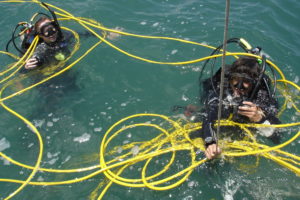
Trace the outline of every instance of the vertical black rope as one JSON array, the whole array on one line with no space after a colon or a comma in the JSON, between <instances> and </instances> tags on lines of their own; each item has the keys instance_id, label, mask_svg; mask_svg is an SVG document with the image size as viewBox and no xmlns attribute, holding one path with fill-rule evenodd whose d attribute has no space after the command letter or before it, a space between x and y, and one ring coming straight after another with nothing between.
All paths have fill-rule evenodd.
<instances>
[{"instance_id":1,"label":"vertical black rope","mask_svg":"<svg viewBox=\"0 0 300 200\"><path fill-rule=\"evenodd\" d=\"M225 17L224 37L223 40L223 46L222 65L221 74L220 91L218 109L218 122L217 127L216 142L218 146L218 141L220 130L220 123L222 111L222 102L224 90L224 85L225 67L226 50L227 44L227 40L228 28L229 18L230 0L226 0Z\"/></svg>"}]
</instances>

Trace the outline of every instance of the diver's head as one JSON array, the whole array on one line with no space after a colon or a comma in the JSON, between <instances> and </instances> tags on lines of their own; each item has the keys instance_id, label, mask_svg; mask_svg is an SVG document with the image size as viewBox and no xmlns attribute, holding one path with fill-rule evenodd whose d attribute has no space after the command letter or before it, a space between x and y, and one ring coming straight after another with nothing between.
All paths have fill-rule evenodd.
<instances>
[{"instance_id":1,"label":"diver's head","mask_svg":"<svg viewBox=\"0 0 300 200\"><path fill-rule=\"evenodd\" d=\"M251 93L258 79L259 73L259 65L256 58L250 57L241 57L232 64L229 71L229 81L230 87L233 93L233 96L238 97L248 97Z\"/></svg>"},{"instance_id":2,"label":"diver's head","mask_svg":"<svg viewBox=\"0 0 300 200\"><path fill-rule=\"evenodd\" d=\"M37 33L41 39L47 43L52 43L57 41L58 37L58 27L56 27L56 24L50 19L46 17L42 17L36 22L34 27Z\"/></svg>"}]
</instances>

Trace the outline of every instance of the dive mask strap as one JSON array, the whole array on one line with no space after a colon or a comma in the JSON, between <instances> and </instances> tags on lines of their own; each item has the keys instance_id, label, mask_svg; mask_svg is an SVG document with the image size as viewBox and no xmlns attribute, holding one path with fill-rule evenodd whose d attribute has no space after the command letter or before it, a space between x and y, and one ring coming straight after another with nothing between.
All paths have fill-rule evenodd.
<instances>
[{"instance_id":1,"label":"dive mask strap","mask_svg":"<svg viewBox=\"0 0 300 200\"><path fill-rule=\"evenodd\" d=\"M56 16L53 10L51 10L47 4L43 2L40 3L45 6L48 10L52 16L53 19L56 27L58 30L59 37L62 38L63 34L62 36L62 32Z\"/></svg>"}]
</instances>

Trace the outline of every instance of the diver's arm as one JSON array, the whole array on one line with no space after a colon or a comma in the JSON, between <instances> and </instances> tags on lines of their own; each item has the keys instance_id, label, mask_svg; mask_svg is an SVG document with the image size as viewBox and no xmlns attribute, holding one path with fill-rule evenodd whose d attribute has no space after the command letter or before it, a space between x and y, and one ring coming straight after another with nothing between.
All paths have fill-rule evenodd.
<instances>
[{"instance_id":1,"label":"diver's arm","mask_svg":"<svg viewBox=\"0 0 300 200\"><path fill-rule=\"evenodd\" d=\"M221 149L216 145L218 144L213 143L215 144L212 144L208 146L207 147L205 151L205 155L208 159L212 159L219 155L220 153L221 155Z\"/></svg>"},{"instance_id":2,"label":"diver's arm","mask_svg":"<svg viewBox=\"0 0 300 200\"><path fill-rule=\"evenodd\" d=\"M24 69L30 70L36 68L38 65L38 60L34 57L31 58L26 61L28 62L26 62L24 67L26 68Z\"/></svg>"},{"instance_id":3,"label":"diver's arm","mask_svg":"<svg viewBox=\"0 0 300 200\"><path fill-rule=\"evenodd\" d=\"M213 96L210 98L205 102L206 106L206 115L207 115L203 122L202 127L203 136L202 136L205 143L206 150L205 151L205 155L208 159L212 159L219 155L221 153L221 149L216 145L217 139L215 133L213 129L214 122L217 120L218 106L219 99L215 96Z\"/></svg>"},{"instance_id":4,"label":"diver's arm","mask_svg":"<svg viewBox=\"0 0 300 200\"><path fill-rule=\"evenodd\" d=\"M203 134L202 137L205 142L206 146L210 145L208 144L216 143L215 133L213 129L214 122L215 122L217 118L218 108L218 98L214 97L212 97L205 102L206 106L206 112L205 110L206 116L204 120L203 119L202 130Z\"/></svg>"},{"instance_id":5,"label":"diver's arm","mask_svg":"<svg viewBox=\"0 0 300 200\"><path fill-rule=\"evenodd\" d=\"M217 143L217 137L216 139L215 133L212 127L213 125L212 121L207 120L203 122L203 129L202 129L204 133L203 137L205 144L205 148L206 148L204 153L207 158L208 159L212 159L216 157L221 153L221 149L217 146L216 141ZM215 117L214 115L213 117Z\"/></svg>"},{"instance_id":6,"label":"diver's arm","mask_svg":"<svg viewBox=\"0 0 300 200\"><path fill-rule=\"evenodd\" d=\"M46 49L45 44L41 43L36 48L34 53L32 57L26 61L24 68L28 70L31 70L36 68L39 67L45 63L46 53Z\"/></svg>"}]
</instances>

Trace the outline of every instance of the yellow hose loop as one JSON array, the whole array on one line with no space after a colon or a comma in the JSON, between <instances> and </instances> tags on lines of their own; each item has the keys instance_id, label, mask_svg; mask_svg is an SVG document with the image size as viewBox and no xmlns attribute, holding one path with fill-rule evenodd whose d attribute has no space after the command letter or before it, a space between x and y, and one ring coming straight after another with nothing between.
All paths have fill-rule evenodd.
<instances>
[{"instance_id":1,"label":"yellow hose loop","mask_svg":"<svg viewBox=\"0 0 300 200\"><path fill-rule=\"evenodd\" d=\"M0 84L6 81L12 77L14 75L22 68L24 63L31 57L34 52L36 46L37 46L39 38L40 37L36 36L33 41L28 50L22 57L22 58L17 61L10 69L9 67L9 71L15 68L17 68L18 69L13 72L8 76L1 80L0 79Z\"/></svg>"},{"instance_id":2,"label":"yellow hose loop","mask_svg":"<svg viewBox=\"0 0 300 200\"><path fill-rule=\"evenodd\" d=\"M282 148L285 146L286 146L295 140L300 136L300 131L290 139L287 141L279 145L273 147L269 147L264 149L250 152L233 153L223 153L224 155L229 156L239 157L240 156L245 156L259 154L272 151Z\"/></svg>"},{"instance_id":3,"label":"yellow hose loop","mask_svg":"<svg viewBox=\"0 0 300 200\"><path fill-rule=\"evenodd\" d=\"M59 75L68 70L76 64L81 60L94 49L102 42L100 41L95 44L88 50L76 60L68 66L64 68L58 72L49 77L46 78L37 83L30 86L17 92L10 95L6 97L0 99L0 102L3 101L7 100L15 96L23 93L45 82Z\"/></svg>"},{"instance_id":4,"label":"yellow hose loop","mask_svg":"<svg viewBox=\"0 0 300 200\"><path fill-rule=\"evenodd\" d=\"M270 154L269 153L267 157L275 161L279 164L289 169L295 173L295 174L299 176L300 174L300 169L280 159Z\"/></svg>"},{"instance_id":5,"label":"yellow hose loop","mask_svg":"<svg viewBox=\"0 0 300 200\"><path fill-rule=\"evenodd\" d=\"M294 87L299 91L300 91L300 87L296 84L288 80L282 79L284 80L277 80L277 82L281 82L286 83L293 86ZM299 108L297 107L293 101L293 100L290 99L288 100L292 102L292 105L297 112L300 112Z\"/></svg>"},{"instance_id":6,"label":"yellow hose loop","mask_svg":"<svg viewBox=\"0 0 300 200\"><path fill-rule=\"evenodd\" d=\"M18 0L8 0L4 1L1 1L0 3L24 3L29 2L27 1L23 0L25 1L20 0L16 1Z\"/></svg>"},{"instance_id":7,"label":"yellow hose loop","mask_svg":"<svg viewBox=\"0 0 300 200\"><path fill-rule=\"evenodd\" d=\"M274 150L274 152L278 153L276 154L281 154L287 157L293 158L294 159L300 161L300 157L297 156L283 151L281 150ZM243 145L253 146L253 143L252 143L245 141L239 141L240 144ZM260 148L265 148L269 147L267 145L259 144L254 144Z\"/></svg>"},{"instance_id":8,"label":"yellow hose loop","mask_svg":"<svg viewBox=\"0 0 300 200\"><path fill-rule=\"evenodd\" d=\"M38 170L42 159L43 151L43 141L41 136L39 132L33 124L16 112L7 107L3 102L0 102L1 106L9 112L14 115L18 118L24 121L24 122L36 135L38 139L39 143L39 147L40 149L36 163L31 173L28 177L26 181L23 182L21 186L8 196L5 200L11 199L13 197L18 193L28 184L29 184ZM2 91L0 92L0 96L1 98Z\"/></svg>"},{"instance_id":9,"label":"yellow hose loop","mask_svg":"<svg viewBox=\"0 0 300 200\"><path fill-rule=\"evenodd\" d=\"M9 56L12 57L12 58L17 60L21 58L9 52L1 51L0 52L2 54L4 54ZM3 71L1 74L0 72L0 75L2 75Z\"/></svg>"},{"instance_id":10,"label":"yellow hose loop","mask_svg":"<svg viewBox=\"0 0 300 200\"><path fill-rule=\"evenodd\" d=\"M166 190L177 187L179 185L185 181L190 175L193 171L191 170L186 172L186 173L181 179L176 182L172 184L167 186L158 187L154 186L160 184L159 181L157 181L150 183L147 182L146 174L146 170L149 164L153 158L149 158L143 168L142 173L142 180L144 185L150 189L157 190L161 190L159 191ZM192 164L195 164L195 157L194 148L191 148ZM176 178L182 175L177 175ZM172 164L173 162L175 160L172 160ZM175 154L175 149L174 152ZM165 183L164 181L163 183ZM171 164L171 161L170 162Z\"/></svg>"},{"instance_id":11,"label":"yellow hose loop","mask_svg":"<svg viewBox=\"0 0 300 200\"><path fill-rule=\"evenodd\" d=\"M114 136L123 130L123 129L120 130L114 134L106 141L106 139L109 133L118 125L127 120L141 116L146 116L159 117L167 121L176 127L181 127L175 121L171 120L167 117L155 114L138 114L136 115L130 116L119 121L112 126L105 134L102 140L102 142L100 148L100 164L102 168L106 168L108 166L106 166L104 158L105 150L107 143L108 142L113 138L116 137ZM136 126L150 126L154 127L158 129L164 133L168 136L169 136L168 132L165 130L161 128L156 125L148 124L139 124ZM105 174L110 180L115 181L117 180L111 179L111 174L110 174L105 172ZM130 125L128 128L132 128ZM116 178L115 176L114 178Z\"/></svg>"},{"instance_id":12,"label":"yellow hose loop","mask_svg":"<svg viewBox=\"0 0 300 200\"><path fill-rule=\"evenodd\" d=\"M40 168L39 171L54 173L77 173L99 169L100 167L100 165L94 165L96 166L84 167L86 168L70 169L52 169ZM8 161L13 164L24 168L33 170L35 168L32 166L26 165L15 160L9 157L2 152L0 152L0 157L2 157Z\"/></svg>"},{"instance_id":13,"label":"yellow hose loop","mask_svg":"<svg viewBox=\"0 0 300 200\"><path fill-rule=\"evenodd\" d=\"M127 126L119 130L112 135L107 141L105 145L105 149L107 145L111 140L121 132L127 129L130 129L134 127L144 126L145 127L152 127L157 129L164 133L164 134L168 136L166 139L167 142L169 142L169 133L164 129L154 124L147 124L143 123L145 124L136 124ZM172 157L169 163L167 164L163 170L154 175L148 178L150 179L154 178L164 173L174 160L175 158L175 152L172 152ZM121 177L114 176L114 174L109 171L108 172L109 176L115 178L116 178L122 181L133 182L133 183L143 181L140 179L124 179ZM126 155L120 157L120 159L124 159L126 157L130 155L132 155L132 153L128 154L124 154ZM144 152L142 152L143 154L148 152L157 146L158 145L154 145L154 147L149 149ZM161 147L161 145L159 145L156 149L157 152ZM174 145L171 139L171 143L173 147ZM103 150L102 154L105 155L105 153ZM107 166L101 166L105 168ZM166 143L165 141L163 144Z\"/></svg>"},{"instance_id":14,"label":"yellow hose loop","mask_svg":"<svg viewBox=\"0 0 300 200\"><path fill-rule=\"evenodd\" d=\"M151 63L157 64L178 65L183 65L190 64L203 61L209 59L220 57L222 56L222 54L211 56L206 57L189 61L177 62L163 62L155 61L136 56L125 51L117 47L111 43L107 41L104 37L102 37L95 32L84 24L82 20L78 19L68 12L62 9L50 4L47 4L48 6L60 11L66 14L67 15L65 15L58 13L56 14L66 16L75 20L77 19L77 22L92 33L102 41L106 43L108 45L126 55L136 59ZM188 43L204 46L208 48L212 48L214 49L216 48L206 45L202 45L204 44L189 41L180 39L164 37L145 36L141 36L141 37L153 39L153 38L160 39L166 39L166 38L183 42ZM226 53L226 55L233 56L242 55L246 56L250 56L258 58L260 58L261 57L252 54L246 53ZM276 69L283 79L285 79L284 75L283 74L279 68L273 63L271 61L267 60L267 64L268 63L275 69ZM37 1L33 0L32 2L40 4L43 8L43 4L42 6L39 1ZM139 35L130 34L126 34L129 35L133 36L137 36ZM113 32L117 32L119 31L114 31L110 29L109 30L109 31ZM90 24L88 25L92 25L94 24ZM106 30L108 29L103 29Z\"/></svg>"},{"instance_id":15,"label":"yellow hose loop","mask_svg":"<svg viewBox=\"0 0 300 200\"><path fill-rule=\"evenodd\" d=\"M37 184L41 185L45 184L50 185L48 184L52 185L61 184L73 183L77 181L81 181L89 177L90 177L92 176L88 176L82 179L81 177L79 180L73 181L75 180L61 182L51 183L34 183L32 184ZM120 166L122 166L122 165L127 163L124 162L122 163L117 163L114 167ZM103 172L102 170L100 171L97 171L96 174L101 173L101 171ZM113 168L113 166L109 166L110 169ZM137 160L141 159L142 158L137 158ZM128 163L132 162L133 161L129 161ZM152 157L150 156L151 157L146 157L148 158ZM143 115L145 115L144 113Z\"/></svg>"},{"instance_id":16,"label":"yellow hose loop","mask_svg":"<svg viewBox=\"0 0 300 200\"><path fill-rule=\"evenodd\" d=\"M144 160L146 160L151 157L165 154L173 152L175 150L172 148L168 148L157 152L151 152L146 155L142 155L134 157L124 161L110 165L106 168L103 168L97 171L85 176L69 180L64 181L52 182L30 182L27 184L34 185L46 186L63 185L72 184L84 181L89 179L99 174L103 173L103 172L111 169L120 167L125 165L129 163L132 163ZM6 182L17 183L21 184L25 182L25 181L20 180L8 179L0 179L0 182ZM181 148L183 149L177 149L180 150L188 150L185 148Z\"/></svg>"},{"instance_id":17,"label":"yellow hose loop","mask_svg":"<svg viewBox=\"0 0 300 200\"><path fill-rule=\"evenodd\" d=\"M108 170L109 171L105 172L104 173L108 179L109 178L112 182L113 181L116 179L125 182L131 182L133 183L141 181L141 179L125 179L121 177L119 177L112 172ZM118 134L124 130L134 127L144 126L148 126L153 127L161 131L167 135L170 134L167 131L161 128L156 125L150 124L134 124L134 125L123 128L116 132L112 137L114 137L115 134ZM100 164L101 168L106 168L107 166L105 161L100 163L103 163L101 164ZM102 152L101 150L101 154L105 155L105 151L106 145ZM109 138L107 142L107 144L110 140L111 142L111 138ZM159 149L158 147L157 150ZM141 186L143 186L142 184Z\"/></svg>"},{"instance_id":18,"label":"yellow hose loop","mask_svg":"<svg viewBox=\"0 0 300 200\"><path fill-rule=\"evenodd\" d=\"M105 187L102 191L101 193L97 199L100 200L102 199L105 194L114 182L112 181L110 181ZM118 170L117 174L118 176L125 170L127 166L122 167L120 170Z\"/></svg>"}]
</instances>

